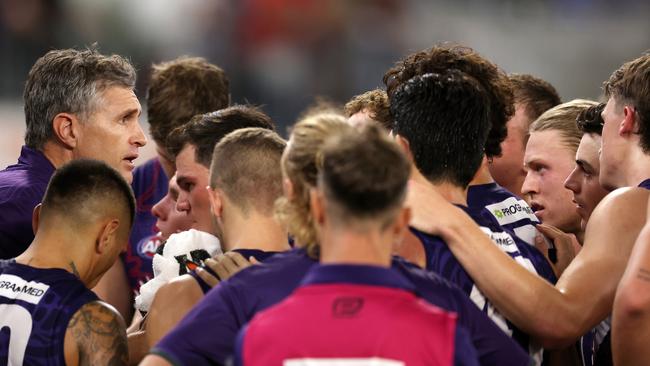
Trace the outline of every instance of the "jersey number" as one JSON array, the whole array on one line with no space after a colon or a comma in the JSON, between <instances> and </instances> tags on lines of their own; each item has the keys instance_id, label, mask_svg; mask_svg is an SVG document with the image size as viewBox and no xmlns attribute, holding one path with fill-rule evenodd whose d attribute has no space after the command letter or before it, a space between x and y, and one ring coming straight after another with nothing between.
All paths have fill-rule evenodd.
<instances>
[{"instance_id":1,"label":"jersey number","mask_svg":"<svg viewBox=\"0 0 650 366\"><path fill-rule=\"evenodd\" d=\"M0 318L0 329L8 327L10 331L8 354L8 366L14 366L23 365L23 362L27 346L32 329L32 319L30 314L26 309L19 305L15 304L0 304L0 314L3 314Z\"/></svg>"}]
</instances>

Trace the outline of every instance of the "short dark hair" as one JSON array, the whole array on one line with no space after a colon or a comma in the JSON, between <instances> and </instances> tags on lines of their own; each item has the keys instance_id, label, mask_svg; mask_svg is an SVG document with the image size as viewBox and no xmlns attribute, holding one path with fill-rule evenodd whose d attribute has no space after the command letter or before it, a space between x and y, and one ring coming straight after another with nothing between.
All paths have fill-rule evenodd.
<instances>
[{"instance_id":1,"label":"short dark hair","mask_svg":"<svg viewBox=\"0 0 650 366\"><path fill-rule=\"evenodd\" d=\"M401 150L387 135L384 129L377 124L367 124L358 129L345 130L327 139L318 157L318 185L328 202L338 209L335 219L345 223L351 218L361 219L392 218L396 208L401 206L405 198L407 184L410 173L410 164Z\"/></svg>"},{"instance_id":2,"label":"short dark hair","mask_svg":"<svg viewBox=\"0 0 650 366\"><path fill-rule=\"evenodd\" d=\"M379 89L375 89L353 97L345 106L345 112L348 117L367 109L372 119L380 123L385 128L388 130L392 129L393 121L390 112L390 105L386 91Z\"/></svg>"},{"instance_id":3,"label":"short dark hair","mask_svg":"<svg viewBox=\"0 0 650 366\"><path fill-rule=\"evenodd\" d=\"M581 112L578 116L576 120L577 127L583 134L588 133L594 133L602 136L602 130L604 123L601 114L606 104L607 103L600 103L600 104L592 106Z\"/></svg>"},{"instance_id":4,"label":"short dark hair","mask_svg":"<svg viewBox=\"0 0 650 366\"><path fill-rule=\"evenodd\" d=\"M193 116L225 108L230 104L229 81L224 71L217 66L208 62L204 58L183 56L174 60L153 65L153 69L147 93L147 111L151 134L154 140L163 148L169 133L175 128L188 122Z\"/></svg>"},{"instance_id":5,"label":"short dark hair","mask_svg":"<svg viewBox=\"0 0 650 366\"><path fill-rule=\"evenodd\" d=\"M281 159L286 143L277 133L265 128L243 128L232 132L227 135L215 146L210 169L210 188L219 188L224 191L227 197L246 214L252 209L266 215L272 215L275 202L283 193L282 182Z\"/></svg>"},{"instance_id":6,"label":"short dark hair","mask_svg":"<svg viewBox=\"0 0 650 366\"><path fill-rule=\"evenodd\" d=\"M464 188L469 184L479 167L483 158L483 149L490 128L488 95L476 79L458 70L449 70L442 74L427 74L415 77L398 87L391 100L391 112L395 119L393 132L407 139L417 168L426 178L433 182L441 182L445 181Z\"/></svg>"},{"instance_id":7,"label":"short dark hair","mask_svg":"<svg viewBox=\"0 0 650 366\"><path fill-rule=\"evenodd\" d=\"M408 56L386 72L383 78L383 82L387 87L387 92L391 101L393 95L399 86L415 76L430 73L436 73L441 74L450 69L456 69L476 79L488 95L488 111L491 127L485 146L485 156L490 157L501 156L501 143L507 136L507 122L514 114L514 99L511 84L506 74L496 65L480 55L471 48L458 45L436 45L429 50L417 52Z\"/></svg>"},{"instance_id":8,"label":"short dark hair","mask_svg":"<svg viewBox=\"0 0 650 366\"><path fill-rule=\"evenodd\" d=\"M616 70L604 84L605 93L607 97L614 97L618 103L629 103L633 105L636 110L638 118L638 130L637 132L640 136L640 144L644 152L650 153L650 52L646 52L645 54L631 61L624 63L620 68Z\"/></svg>"},{"instance_id":9,"label":"short dark hair","mask_svg":"<svg viewBox=\"0 0 650 366\"><path fill-rule=\"evenodd\" d=\"M241 128L256 127L274 130L274 124L272 120L258 108L251 106L239 105L235 105L218 111L195 116L187 123L173 130L168 137L167 145L171 154L176 157L188 143L196 147L196 161L209 169L215 145L225 136L231 132Z\"/></svg>"},{"instance_id":10,"label":"short dark hair","mask_svg":"<svg viewBox=\"0 0 650 366\"><path fill-rule=\"evenodd\" d=\"M30 148L39 149L53 136L53 118L60 113L66 113L77 114L80 119L84 120L90 117L101 102L101 93L109 87L116 86L133 89L135 85L136 74L135 70L129 61L118 55L105 56L94 47L83 50L67 49L50 51L36 61L28 75L23 95L26 124L25 144Z\"/></svg>"},{"instance_id":11,"label":"short dark hair","mask_svg":"<svg viewBox=\"0 0 650 366\"><path fill-rule=\"evenodd\" d=\"M46 190L42 203L41 214L42 218L52 215L69 218L73 224L77 224L85 222L95 215L105 213L110 207L121 206L122 210L128 211L130 219L129 228L133 224L135 213L135 199L131 187L117 171L101 161L89 159L75 159L59 168L52 177Z\"/></svg>"},{"instance_id":12,"label":"short dark hair","mask_svg":"<svg viewBox=\"0 0 650 366\"><path fill-rule=\"evenodd\" d=\"M540 78L527 74L510 74L508 76L512 84L514 96L514 101L524 106L528 118L531 122L535 120L546 111L562 103L561 99L555 88L548 82Z\"/></svg>"}]
</instances>

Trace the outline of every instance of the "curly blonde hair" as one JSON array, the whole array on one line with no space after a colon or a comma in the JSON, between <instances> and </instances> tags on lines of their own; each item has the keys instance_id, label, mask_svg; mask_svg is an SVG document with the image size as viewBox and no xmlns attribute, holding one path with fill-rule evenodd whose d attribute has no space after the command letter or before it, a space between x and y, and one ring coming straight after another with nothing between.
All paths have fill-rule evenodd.
<instances>
[{"instance_id":1,"label":"curly blonde hair","mask_svg":"<svg viewBox=\"0 0 650 366\"><path fill-rule=\"evenodd\" d=\"M316 186L318 171L316 160L320 150L328 137L337 132L352 128L346 121L344 116L332 113L322 113L308 116L299 121L293 126L288 144L282 159L282 167L284 175L291 182L293 191L291 197L281 197L276 203L276 215L279 221L286 225L289 232L294 238L298 246L305 248L310 256L318 257L319 249L317 236L310 210L310 189Z\"/></svg>"}]
</instances>

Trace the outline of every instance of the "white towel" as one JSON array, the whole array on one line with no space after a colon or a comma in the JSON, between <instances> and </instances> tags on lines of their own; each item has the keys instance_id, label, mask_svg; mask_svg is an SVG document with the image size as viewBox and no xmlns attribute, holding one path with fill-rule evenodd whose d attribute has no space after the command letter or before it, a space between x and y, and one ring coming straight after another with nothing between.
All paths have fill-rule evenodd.
<instances>
[{"instance_id":1,"label":"white towel","mask_svg":"<svg viewBox=\"0 0 650 366\"><path fill-rule=\"evenodd\" d=\"M206 251L210 257L222 253L219 239L211 234L193 229L179 233L172 234L167 241L163 249L163 255L155 254L153 260L153 266L154 278L144 284L140 288L140 293L135 300L135 307L140 310L147 312L151 304L158 289L175 277L179 276L181 272L179 261L175 258L178 256L186 256L187 259L193 260L191 253L193 251L201 249Z\"/></svg>"}]
</instances>

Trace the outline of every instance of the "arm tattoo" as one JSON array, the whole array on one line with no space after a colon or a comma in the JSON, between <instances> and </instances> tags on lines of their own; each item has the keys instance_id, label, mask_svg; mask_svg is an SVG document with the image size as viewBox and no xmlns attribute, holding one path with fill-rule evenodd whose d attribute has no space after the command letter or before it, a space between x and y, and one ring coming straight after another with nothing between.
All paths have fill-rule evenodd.
<instances>
[{"instance_id":1,"label":"arm tattoo","mask_svg":"<svg viewBox=\"0 0 650 366\"><path fill-rule=\"evenodd\" d=\"M650 270L649 270L642 268L641 268L636 276L640 279L645 281L650 282Z\"/></svg>"},{"instance_id":2,"label":"arm tattoo","mask_svg":"<svg viewBox=\"0 0 650 366\"><path fill-rule=\"evenodd\" d=\"M92 365L126 365L128 362L128 352L125 325L120 316L112 309L100 302L91 302L81 307L75 314L70 321L68 327L72 334L78 346L79 352L79 366Z\"/></svg>"}]
</instances>

